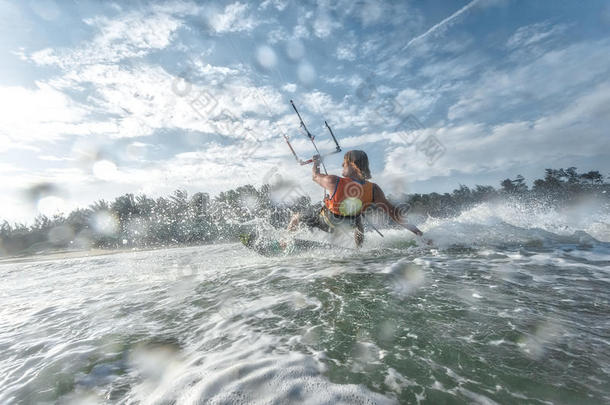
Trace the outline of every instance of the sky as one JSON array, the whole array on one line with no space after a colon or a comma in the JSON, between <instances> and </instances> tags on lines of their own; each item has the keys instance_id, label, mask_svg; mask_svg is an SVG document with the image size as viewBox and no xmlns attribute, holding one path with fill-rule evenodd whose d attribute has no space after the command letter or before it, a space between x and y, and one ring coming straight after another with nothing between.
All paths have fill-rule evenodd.
<instances>
[{"instance_id":1,"label":"sky","mask_svg":"<svg viewBox=\"0 0 610 405\"><path fill-rule=\"evenodd\" d=\"M451 191L461 185L499 185L500 180L521 174L531 181L544 175L544 169L575 166L581 171L596 170L610 176L610 1L441 0L379 1L371 0L234 2L41 0L0 2L0 220L28 222L37 214L64 212L127 193L163 196L177 189L214 194L240 185L282 181L293 184L316 201L322 192L311 180L310 166L297 165L283 138L287 136L302 160L315 153L289 102L293 99L323 155L335 149L323 121L328 121L344 150L359 149L368 152L373 180L389 194ZM340 174L342 153L324 159L330 173Z\"/></svg>"}]
</instances>

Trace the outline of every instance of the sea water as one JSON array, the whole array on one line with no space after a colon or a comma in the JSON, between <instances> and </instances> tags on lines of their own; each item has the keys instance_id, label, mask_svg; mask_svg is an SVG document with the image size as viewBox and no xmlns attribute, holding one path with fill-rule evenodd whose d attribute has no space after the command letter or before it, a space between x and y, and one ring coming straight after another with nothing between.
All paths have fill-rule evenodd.
<instances>
[{"instance_id":1,"label":"sea water","mask_svg":"<svg viewBox=\"0 0 610 405\"><path fill-rule=\"evenodd\" d=\"M505 404L601 404L610 402L610 237L607 217L565 213L520 215L521 209L482 205L449 220L427 219L421 226L435 245L402 248L400 243L412 237L406 231L384 230L384 238L370 232L362 250L316 250L288 256L262 257L236 243L66 258L46 257L0 263L0 403L147 404L376 404L406 403Z\"/></svg>"}]
</instances>

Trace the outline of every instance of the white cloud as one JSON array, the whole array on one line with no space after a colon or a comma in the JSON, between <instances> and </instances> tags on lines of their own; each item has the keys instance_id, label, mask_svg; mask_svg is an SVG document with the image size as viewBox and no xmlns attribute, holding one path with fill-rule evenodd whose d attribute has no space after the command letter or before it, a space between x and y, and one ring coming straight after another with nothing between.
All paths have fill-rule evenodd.
<instances>
[{"instance_id":1,"label":"white cloud","mask_svg":"<svg viewBox=\"0 0 610 405\"><path fill-rule=\"evenodd\" d=\"M341 43L337 48L336 53L337 59L341 60L354 61L356 58L356 43L351 42L349 43Z\"/></svg>"},{"instance_id":2,"label":"white cloud","mask_svg":"<svg viewBox=\"0 0 610 405\"><path fill-rule=\"evenodd\" d=\"M510 49L527 46L539 43L544 40L557 36L565 31L567 27L564 24L552 25L548 22L543 22L521 27L507 40L507 47Z\"/></svg>"},{"instance_id":3,"label":"white cloud","mask_svg":"<svg viewBox=\"0 0 610 405\"><path fill-rule=\"evenodd\" d=\"M24 146L30 144L36 145L40 142L53 141L67 134L76 135L86 134L93 128L94 124L90 125L82 122L89 112L75 103L63 93L43 83L38 83L38 88L30 89L14 86L0 87L0 134L4 141L0 143L0 150Z\"/></svg>"},{"instance_id":4,"label":"white cloud","mask_svg":"<svg viewBox=\"0 0 610 405\"><path fill-rule=\"evenodd\" d=\"M286 7L288 5L288 1L286 0L264 0L259 7L260 10L264 10L268 8L271 4L272 5L279 11L283 11Z\"/></svg>"},{"instance_id":5,"label":"white cloud","mask_svg":"<svg viewBox=\"0 0 610 405\"><path fill-rule=\"evenodd\" d=\"M324 38L328 37L332 33L334 29L341 27L341 26L338 22L334 20L328 12L321 7L318 12L314 21L313 22L313 30L315 35L319 38Z\"/></svg>"},{"instance_id":6,"label":"white cloud","mask_svg":"<svg viewBox=\"0 0 610 405\"><path fill-rule=\"evenodd\" d=\"M359 86L362 82L362 78L356 74L350 75L340 75L329 77L322 77L327 82L333 84L343 84L355 88Z\"/></svg>"},{"instance_id":7,"label":"white cloud","mask_svg":"<svg viewBox=\"0 0 610 405\"><path fill-rule=\"evenodd\" d=\"M45 49L31 55L31 60L39 64L56 64L66 71L63 76L49 80L48 86L63 103L54 102L63 114L77 114L70 122L79 122L82 128L60 125L62 118L47 122L43 131L51 132L49 137L67 133L82 133L96 126L96 133L102 132L110 138L145 136L160 128L174 128L233 136L234 132L244 113L273 114L286 108L278 108L279 93L270 87L255 88L247 78L238 78L238 73L248 73L227 67L211 65L198 56L191 63L191 70L184 73L186 81L167 73L163 68L134 61L133 57L140 57L153 50L163 49L171 43L178 28L183 23L171 14L196 14L203 9L184 3L154 6L151 13L133 12L116 18L98 17L87 19L87 23L97 28L98 32L91 43L72 49ZM251 30L258 24L245 14L249 6L238 2L228 5L223 12L208 15L217 32ZM80 90L88 95L87 108L81 107L60 91ZM103 122L96 123L82 111L98 115ZM261 123L250 123L250 125L261 130Z\"/></svg>"},{"instance_id":8,"label":"white cloud","mask_svg":"<svg viewBox=\"0 0 610 405\"><path fill-rule=\"evenodd\" d=\"M36 157L41 160L50 161L58 161L56 162L65 161L73 161L76 159L72 157L59 156L49 155L40 155Z\"/></svg>"},{"instance_id":9,"label":"white cloud","mask_svg":"<svg viewBox=\"0 0 610 405\"><path fill-rule=\"evenodd\" d=\"M322 124L325 119L329 121L332 125L333 129L348 129L352 131L369 131L370 128L375 128L376 131L398 123L399 117L388 117L381 110L380 98L376 98L374 102L368 103L358 103L354 96L346 96L340 101L335 100L327 93L318 90L303 94L297 103L298 108L303 107L302 114L307 115L307 111L315 114L322 131L326 131ZM382 85L378 88L382 91Z\"/></svg>"},{"instance_id":10,"label":"white cloud","mask_svg":"<svg viewBox=\"0 0 610 405\"><path fill-rule=\"evenodd\" d=\"M105 117L104 122L85 124L88 118L83 114L74 118L75 122L81 120L83 127L79 133L91 129L95 125L96 132L112 138L147 136L162 128L172 128L218 134L235 137L235 130L243 130L243 122L263 133L268 130L268 117L286 110L279 92L269 86L255 86L246 78L240 76L238 70L195 62L192 71L183 78L173 76L160 67L145 65L129 66L97 64L75 68L59 79L52 80L51 84L61 91L90 86L96 90L89 95L87 112L95 112ZM70 111L66 104L71 100L57 89L53 93L62 96L65 104L55 104L66 113ZM255 114L263 119L242 120L244 114ZM70 107L77 105L71 101Z\"/></svg>"},{"instance_id":11,"label":"white cloud","mask_svg":"<svg viewBox=\"0 0 610 405\"><path fill-rule=\"evenodd\" d=\"M273 45L285 40L289 35L285 28L282 26L275 28L268 31L267 36L267 42L272 45Z\"/></svg>"},{"instance_id":12,"label":"white cloud","mask_svg":"<svg viewBox=\"0 0 610 405\"><path fill-rule=\"evenodd\" d=\"M368 0L364 2L361 8L360 15L363 25L367 26L375 24L381 20L384 13L383 3L376 1Z\"/></svg>"},{"instance_id":13,"label":"white cloud","mask_svg":"<svg viewBox=\"0 0 610 405\"><path fill-rule=\"evenodd\" d=\"M427 79L427 83L437 82L446 86L452 81L463 80L467 78L478 70L482 69L489 70L490 58L484 54L476 51L464 53L450 59L441 59L437 61L429 61L420 69L419 73Z\"/></svg>"},{"instance_id":14,"label":"white cloud","mask_svg":"<svg viewBox=\"0 0 610 405\"><path fill-rule=\"evenodd\" d=\"M313 16L313 11L308 11L303 8L299 8L297 16L297 23L293 29L293 37L299 39L297 38L302 38L307 39L310 35L309 25L309 21Z\"/></svg>"},{"instance_id":15,"label":"white cloud","mask_svg":"<svg viewBox=\"0 0 610 405\"><path fill-rule=\"evenodd\" d=\"M250 32L261 23L252 16L247 14L248 9L248 5L236 2L226 6L222 12L210 12L207 16L208 25L217 33L238 32Z\"/></svg>"},{"instance_id":16,"label":"white cloud","mask_svg":"<svg viewBox=\"0 0 610 405\"><path fill-rule=\"evenodd\" d=\"M381 37L376 37L372 39L369 39L361 43L361 46L360 46L362 54L365 55L375 54L383 45L383 37L379 36Z\"/></svg>"},{"instance_id":17,"label":"white cloud","mask_svg":"<svg viewBox=\"0 0 610 405\"><path fill-rule=\"evenodd\" d=\"M298 86L294 83L288 83L282 87L283 90L288 92L293 93L296 91L297 87Z\"/></svg>"},{"instance_id":18,"label":"white cloud","mask_svg":"<svg viewBox=\"0 0 610 405\"><path fill-rule=\"evenodd\" d=\"M440 96L437 92L427 92L417 89L411 88L407 88L400 91L396 97L396 100L399 104L401 109L403 109L404 113L413 113L427 110L434 105Z\"/></svg>"},{"instance_id":19,"label":"white cloud","mask_svg":"<svg viewBox=\"0 0 610 405\"><path fill-rule=\"evenodd\" d=\"M326 93L319 91L315 91L307 93L303 96L302 101L305 107L306 107L314 113L321 114L327 111L332 111L332 107L335 106L335 103L330 95Z\"/></svg>"},{"instance_id":20,"label":"white cloud","mask_svg":"<svg viewBox=\"0 0 610 405\"><path fill-rule=\"evenodd\" d=\"M309 35L309 31L307 27L303 25L298 24L294 26L293 31L293 36L296 38L308 38L310 34Z\"/></svg>"},{"instance_id":21,"label":"white cloud","mask_svg":"<svg viewBox=\"0 0 610 405\"><path fill-rule=\"evenodd\" d=\"M603 80L610 70L610 40L601 40L573 44L558 50L552 50L530 61L525 61L509 70L489 70L481 75L477 82L461 89L459 101L449 108L448 117L453 120L487 112L496 115L499 111L554 97L554 102L570 100L575 90L586 88Z\"/></svg>"},{"instance_id":22,"label":"white cloud","mask_svg":"<svg viewBox=\"0 0 610 405\"><path fill-rule=\"evenodd\" d=\"M565 161L568 166L572 157L577 156L586 157L610 154L610 145L607 141L606 129L610 123L610 82L598 86L591 92L576 99L560 112L544 115L530 121L507 122L492 126L476 123L422 130L419 140L433 133L446 147L446 154L431 166L427 165L425 155L414 146L402 147L398 137L391 137L393 146L387 148L385 173L390 174L402 173L408 174L411 180L426 180L436 176L448 176L454 171L474 174L497 170L506 170L551 161Z\"/></svg>"},{"instance_id":23,"label":"white cloud","mask_svg":"<svg viewBox=\"0 0 610 405\"><path fill-rule=\"evenodd\" d=\"M0 173L4 173L13 172L23 171L24 170L12 164L4 163L0 162Z\"/></svg>"},{"instance_id":24,"label":"white cloud","mask_svg":"<svg viewBox=\"0 0 610 405\"><path fill-rule=\"evenodd\" d=\"M72 66L87 64L117 62L126 58L143 56L153 50L166 48L171 42L175 32L181 25L180 21L170 15L162 14L130 13L119 18L97 17L86 19L86 23L96 28L98 32L92 41L87 41L82 47L74 49L56 49L47 48L33 53L30 58L39 65L57 65L64 68Z\"/></svg>"}]
</instances>

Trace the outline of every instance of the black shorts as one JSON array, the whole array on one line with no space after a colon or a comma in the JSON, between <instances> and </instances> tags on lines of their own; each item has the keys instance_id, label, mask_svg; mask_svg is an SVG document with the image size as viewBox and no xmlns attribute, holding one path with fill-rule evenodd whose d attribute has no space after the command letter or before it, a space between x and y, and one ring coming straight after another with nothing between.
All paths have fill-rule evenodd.
<instances>
[{"instance_id":1,"label":"black shorts","mask_svg":"<svg viewBox=\"0 0 610 405\"><path fill-rule=\"evenodd\" d=\"M320 229L325 232L330 232L330 228L322 216L322 211L326 208L319 208L300 213L300 221L308 227L311 228L316 228Z\"/></svg>"},{"instance_id":2,"label":"black shorts","mask_svg":"<svg viewBox=\"0 0 610 405\"><path fill-rule=\"evenodd\" d=\"M322 207L301 214L301 222L305 224L310 228L317 228L322 230L325 232L331 232L338 226L345 226L362 228L360 216L355 216L347 217L336 215L329 211L326 207Z\"/></svg>"}]
</instances>

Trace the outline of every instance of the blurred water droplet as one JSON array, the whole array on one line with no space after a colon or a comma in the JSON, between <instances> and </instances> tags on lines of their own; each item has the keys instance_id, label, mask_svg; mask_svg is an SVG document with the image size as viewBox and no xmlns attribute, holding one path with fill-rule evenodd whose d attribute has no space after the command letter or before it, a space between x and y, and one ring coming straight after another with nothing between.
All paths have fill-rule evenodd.
<instances>
[{"instance_id":1,"label":"blurred water droplet","mask_svg":"<svg viewBox=\"0 0 610 405\"><path fill-rule=\"evenodd\" d=\"M66 225L62 225L55 227L50 230L47 235L49 242L56 245L62 245L70 241L74 238L74 231L70 226Z\"/></svg>"},{"instance_id":2,"label":"blurred water droplet","mask_svg":"<svg viewBox=\"0 0 610 405\"><path fill-rule=\"evenodd\" d=\"M256 59L259 65L263 68L269 70L275 68L277 61L277 57L275 52L270 46L264 45L258 48L256 52Z\"/></svg>"},{"instance_id":3,"label":"blurred water droplet","mask_svg":"<svg viewBox=\"0 0 610 405\"><path fill-rule=\"evenodd\" d=\"M299 61L304 57L305 51L304 45L302 43L299 39L293 39L286 42L286 53L289 58L294 61Z\"/></svg>"},{"instance_id":4,"label":"blurred water droplet","mask_svg":"<svg viewBox=\"0 0 610 405\"><path fill-rule=\"evenodd\" d=\"M307 330L303 335L301 339L301 343L308 345L315 345L319 343L320 337L320 332L318 327L317 326Z\"/></svg>"},{"instance_id":5,"label":"blurred water droplet","mask_svg":"<svg viewBox=\"0 0 610 405\"><path fill-rule=\"evenodd\" d=\"M76 248L83 249L90 249L93 245L93 235L91 230L87 229L84 229L81 231L75 236L74 240L74 244Z\"/></svg>"},{"instance_id":6,"label":"blurred water droplet","mask_svg":"<svg viewBox=\"0 0 610 405\"><path fill-rule=\"evenodd\" d=\"M152 380L152 382L161 380L165 373L179 362L178 349L173 345L156 345L152 347L143 344L136 347L129 355L129 361L132 365L145 379Z\"/></svg>"},{"instance_id":7,"label":"blurred water droplet","mask_svg":"<svg viewBox=\"0 0 610 405\"><path fill-rule=\"evenodd\" d=\"M537 360L541 359L547 350L561 338L564 332L558 325L548 321L537 325L534 329L533 333L524 336L518 341L518 345L523 352L529 357Z\"/></svg>"},{"instance_id":8,"label":"blurred water droplet","mask_svg":"<svg viewBox=\"0 0 610 405\"><path fill-rule=\"evenodd\" d=\"M392 342L394 339L394 335L396 331L396 326L395 322L392 322L388 320L384 320L379 326L378 332L380 340L387 342Z\"/></svg>"},{"instance_id":9,"label":"blurred water droplet","mask_svg":"<svg viewBox=\"0 0 610 405\"><path fill-rule=\"evenodd\" d=\"M47 197L44 197L39 200L37 204L37 209L38 213L50 217L54 215L63 213L67 212L67 205L65 201L61 198L56 196L51 196Z\"/></svg>"},{"instance_id":10,"label":"blurred water droplet","mask_svg":"<svg viewBox=\"0 0 610 405\"><path fill-rule=\"evenodd\" d=\"M100 211L95 213L92 219L92 225L96 231L106 235L112 235L118 231L118 221L110 212L106 211Z\"/></svg>"},{"instance_id":11,"label":"blurred water droplet","mask_svg":"<svg viewBox=\"0 0 610 405\"><path fill-rule=\"evenodd\" d=\"M104 403L104 401L96 396L93 392L75 392L70 394L69 394L64 398L62 398L62 402L68 405L99 405Z\"/></svg>"},{"instance_id":12,"label":"blurred water droplet","mask_svg":"<svg viewBox=\"0 0 610 405\"><path fill-rule=\"evenodd\" d=\"M406 260L402 260L395 263L389 268L388 273L392 275L394 291L398 294L404 296L410 295L423 285L425 281L425 274L419 266Z\"/></svg>"},{"instance_id":13,"label":"blurred water droplet","mask_svg":"<svg viewBox=\"0 0 610 405\"><path fill-rule=\"evenodd\" d=\"M305 193L301 187L297 184L291 181L287 181L281 178L278 179L270 188L269 197L274 205L288 205L293 204L301 197L305 195Z\"/></svg>"},{"instance_id":14,"label":"blurred water droplet","mask_svg":"<svg viewBox=\"0 0 610 405\"><path fill-rule=\"evenodd\" d=\"M369 371L375 367L374 363L378 363L380 358L380 351L378 347L374 344L369 342L363 342L357 341L354 345L352 349L352 355L354 362L352 365L352 371L356 372Z\"/></svg>"},{"instance_id":15,"label":"blurred water droplet","mask_svg":"<svg viewBox=\"0 0 610 405\"><path fill-rule=\"evenodd\" d=\"M405 196L407 195L408 188L408 184L405 180L405 176L395 175L388 175L388 181L390 184L390 188L392 191L392 195L395 195L397 200L401 201L406 200Z\"/></svg>"},{"instance_id":16,"label":"blurred water droplet","mask_svg":"<svg viewBox=\"0 0 610 405\"><path fill-rule=\"evenodd\" d=\"M32 186L27 189L26 194L31 203L37 204L40 199L46 197L56 195L60 193L60 191L58 187L52 183L40 183Z\"/></svg>"},{"instance_id":17,"label":"blurred water droplet","mask_svg":"<svg viewBox=\"0 0 610 405\"><path fill-rule=\"evenodd\" d=\"M119 173L115 164L108 160L99 160L93 164L92 169L94 176L101 180L108 181L113 180L117 178Z\"/></svg>"},{"instance_id":18,"label":"blurred water droplet","mask_svg":"<svg viewBox=\"0 0 610 405\"><path fill-rule=\"evenodd\" d=\"M300 310L304 308L308 305L307 301L307 297L302 294L303 293L295 292L293 296L293 303L294 307L296 310Z\"/></svg>"},{"instance_id":19,"label":"blurred water droplet","mask_svg":"<svg viewBox=\"0 0 610 405\"><path fill-rule=\"evenodd\" d=\"M76 141L72 146L71 153L84 167L88 168L97 161L102 159L102 152L101 147L98 143L91 139L87 138L83 138Z\"/></svg>"},{"instance_id":20,"label":"blurred water droplet","mask_svg":"<svg viewBox=\"0 0 610 405\"><path fill-rule=\"evenodd\" d=\"M132 160L141 160L144 156L146 149L147 145L143 143L139 142L133 142L126 147L126 152L127 158L128 158Z\"/></svg>"},{"instance_id":21,"label":"blurred water droplet","mask_svg":"<svg viewBox=\"0 0 610 405\"><path fill-rule=\"evenodd\" d=\"M199 147L203 145L203 144L207 142L207 139L205 135L199 132L191 131L189 131L183 135L183 139L184 139L186 143L193 147Z\"/></svg>"},{"instance_id":22,"label":"blurred water droplet","mask_svg":"<svg viewBox=\"0 0 610 405\"><path fill-rule=\"evenodd\" d=\"M230 296L223 298L218 311L219 315L226 320L229 320L236 316L241 315L247 310L243 303L239 302L235 297Z\"/></svg>"},{"instance_id":23,"label":"blurred water droplet","mask_svg":"<svg viewBox=\"0 0 610 405\"><path fill-rule=\"evenodd\" d=\"M299 79L303 84L310 85L315 81L316 75L315 69L309 62L304 62L299 65L297 73Z\"/></svg>"}]
</instances>

